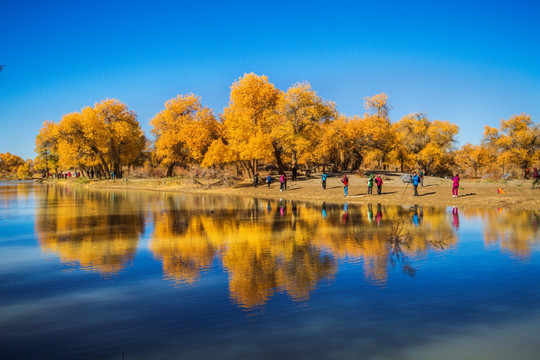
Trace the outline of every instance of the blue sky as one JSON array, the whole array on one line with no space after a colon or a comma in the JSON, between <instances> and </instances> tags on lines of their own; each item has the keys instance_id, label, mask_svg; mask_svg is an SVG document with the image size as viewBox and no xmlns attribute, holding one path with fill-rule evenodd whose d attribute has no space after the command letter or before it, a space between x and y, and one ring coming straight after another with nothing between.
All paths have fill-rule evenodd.
<instances>
[{"instance_id":1,"label":"blue sky","mask_svg":"<svg viewBox=\"0 0 540 360\"><path fill-rule=\"evenodd\" d=\"M307 80L321 97L336 102L339 111L348 115L363 114L363 98L385 91L393 108L390 119L394 122L410 112L426 112L429 118L454 122L460 126L459 143L480 143L485 125L499 127L500 121L518 113L528 113L537 123L540 115L540 6L533 1L316 1L68 1L40 1L0 0L0 64L7 66L0 76L0 152L8 151L26 158L34 158L34 139L45 120L59 121L63 115L108 98L120 99L136 112L143 129L149 134L149 120L164 107L163 103L179 94L196 93L217 115L227 105L232 82L248 72L267 75L272 83L284 91L295 82Z\"/></svg>"}]
</instances>

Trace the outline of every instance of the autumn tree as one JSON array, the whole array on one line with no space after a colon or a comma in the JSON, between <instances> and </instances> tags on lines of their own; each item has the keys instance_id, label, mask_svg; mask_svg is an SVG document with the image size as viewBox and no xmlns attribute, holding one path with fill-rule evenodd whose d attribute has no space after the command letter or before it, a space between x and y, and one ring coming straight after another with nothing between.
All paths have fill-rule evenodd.
<instances>
[{"instance_id":1,"label":"autumn tree","mask_svg":"<svg viewBox=\"0 0 540 360\"><path fill-rule=\"evenodd\" d=\"M58 125L55 144L58 155L58 166L63 169L77 168L86 171L91 167L98 167L101 163L104 167L108 167L105 157L103 146L99 146L100 142L106 137L106 132L104 127L100 127L94 112L89 106L80 112L76 112L64 115ZM101 170L105 173L105 169Z\"/></svg>"},{"instance_id":2,"label":"autumn tree","mask_svg":"<svg viewBox=\"0 0 540 360\"><path fill-rule=\"evenodd\" d=\"M497 129L486 126L483 141L486 146L490 146L498 151L498 158L502 164L514 164L522 169L528 168L532 163L537 162L540 158L540 129L539 125L532 122L530 115L523 114L513 116L507 120L501 120L501 128Z\"/></svg>"},{"instance_id":3,"label":"autumn tree","mask_svg":"<svg viewBox=\"0 0 540 360\"><path fill-rule=\"evenodd\" d=\"M128 165L136 160L141 154L145 146L146 140L134 113L128 109L126 105L115 99L106 99L92 107L88 106L77 112L64 115L59 123L45 122L36 139L36 152L45 159L51 168L58 166L64 168L78 168L85 171L90 167L98 167L106 176L112 168L118 177L122 176L122 165Z\"/></svg>"},{"instance_id":4,"label":"autumn tree","mask_svg":"<svg viewBox=\"0 0 540 360\"><path fill-rule=\"evenodd\" d=\"M314 155L320 163L331 164L336 169L345 167L349 162L350 152L347 146L347 132L346 130L348 119L345 115L339 115L335 120L328 122L322 124L322 133L320 139L314 152Z\"/></svg>"},{"instance_id":5,"label":"autumn tree","mask_svg":"<svg viewBox=\"0 0 540 360\"><path fill-rule=\"evenodd\" d=\"M201 163L211 143L219 137L219 125L211 109L202 106L200 97L189 93L189 95L179 96L166 102L165 109L159 113L151 120L152 132L155 136L155 153L162 166L167 166L167 176L172 176L174 166L178 164L186 165L194 162Z\"/></svg>"},{"instance_id":6,"label":"autumn tree","mask_svg":"<svg viewBox=\"0 0 540 360\"><path fill-rule=\"evenodd\" d=\"M401 120L393 125L393 129L397 137L397 144L392 154L395 159L399 161L403 170L405 163L409 167L417 167L422 168L427 172L437 172L442 173L447 172L452 163L453 159L452 151L454 150L455 138L458 132L458 126L447 121L431 121L423 114L414 113L404 116Z\"/></svg>"},{"instance_id":7,"label":"autumn tree","mask_svg":"<svg viewBox=\"0 0 540 360\"><path fill-rule=\"evenodd\" d=\"M17 178L22 179L32 178L33 168L33 162L30 158L22 164L17 168Z\"/></svg>"},{"instance_id":8,"label":"autumn tree","mask_svg":"<svg viewBox=\"0 0 540 360\"><path fill-rule=\"evenodd\" d=\"M460 168L464 169L471 168L475 177L478 175L478 171L496 161L496 155L495 151L488 147L483 145L475 145L467 143L455 152L455 162Z\"/></svg>"},{"instance_id":9,"label":"autumn tree","mask_svg":"<svg viewBox=\"0 0 540 360\"><path fill-rule=\"evenodd\" d=\"M4 153L0 153L0 176L11 176L16 175L17 169L26 162L20 157L16 155L15 155L8 152Z\"/></svg>"},{"instance_id":10,"label":"autumn tree","mask_svg":"<svg viewBox=\"0 0 540 360\"><path fill-rule=\"evenodd\" d=\"M36 170L45 171L48 175L51 169L56 173L58 172L58 163L59 159L58 150L58 133L59 129L58 125L51 121L45 121L39 133L36 137L35 144L35 151L38 155L35 162L37 165Z\"/></svg>"},{"instance_id":11,"label":"autumn tree","mask_svg":"<svg viewBox=\"0 0 540 360\"><path fill-rule=\"evenodd\" d=\"M285 151L290 155L293 166L297 166L299 161L304 162L314 160L313 153L316 146L320 139L322 131L322 124L332 121L337 115L335 104L324 100L312 89L310 84L306 82L294 84L286 93L284 93L280 96L277 107L278 115L278 124L272 133L272 138L280 144Z\"/></svg>"},{"instance_id":12,"label":"autumn tree","mask_svg":"<svg viewBox=\"0 0 540 360\"><path fill-rule=\"evenodd\" d=\"M370 115L376 115L377 119L385 120L389 121L389 113L392 108L388 101L388 95L385 93L380 93L370 97L369 96L364 98L364 107Z\"/></svg>"},{"instance_id":13,"label":"autumn tree","mask_svg":"<svg viewBox=\"0 0 540 360\"><path fill-rule=\"evenodd\" d=\"M221 140L217 140L212 144L210 153L216 155L215 148L226 145L227 149L224 153L227 157L216 158L210 157L205 159L204 164L208 166L218 163L228 163L235 162L241 164L251 177L257 170L259 161L270 161L274 159L279 163L282 151L278 143L273 141L271 136L272 130L276 124L277 118L276 106L280 96L280 90L268 81L267 77L250 73L236 81L231 85L230 101L223 114L224 135Z\"/></svg>"},{"instance_id":14,"label":"autumn tree","mask_svg":"<svg viewBox=\"0 0 540 360\"><path fill-rule=\"evenodd\" d=\"M348 167L352 169L357 169L367 159L378 161L380 165L385 162L387 154L392 150L396 142L394 133L388 116L391 107L387 102L388 98L386 94L382 93L370 97L366 97L364 106L367 111L363 116L341 117L338 124L340 129L339 133L340 153L341 163L342 168Z\"/></svg>"},{"instance_id":15,"label":"autumn tree","mask_svg":"<svg viewBox=\"0 0 540 360\"><path fill-rule=\"evenodd\" d=\"M122 165L128 165L134 162L141 154L145 147L146 139L141 129L135 113L129 109L125 104L115 99L108 99L96 104L93 109L97 115L97 124L104 128L106 134L101 143L102 149L118 177L122 177Z\"/></svg>"}]
</instances>

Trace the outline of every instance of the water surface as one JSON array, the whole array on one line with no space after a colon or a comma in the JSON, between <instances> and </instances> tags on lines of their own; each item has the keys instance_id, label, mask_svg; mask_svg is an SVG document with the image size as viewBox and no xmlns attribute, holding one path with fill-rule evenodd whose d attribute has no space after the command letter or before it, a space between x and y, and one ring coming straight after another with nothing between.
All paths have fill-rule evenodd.
<instances>
[{"instance_id":1,"label":"water surface","mask_svg":"<svg viewBox=\"0 0 540 360\"><path fill-rule=\"evenodd\" d=\"M0 346L6 359L120 359L123 352L126 359L201 359L206 358L313 359L536 359L540 349L537 339L540 334L540 273L538 224L540 212L498 209L429 208L418 206L395 206L311 203L132 191L97 191L24 183L0 182Z\"/></svg>"}]
</instances>

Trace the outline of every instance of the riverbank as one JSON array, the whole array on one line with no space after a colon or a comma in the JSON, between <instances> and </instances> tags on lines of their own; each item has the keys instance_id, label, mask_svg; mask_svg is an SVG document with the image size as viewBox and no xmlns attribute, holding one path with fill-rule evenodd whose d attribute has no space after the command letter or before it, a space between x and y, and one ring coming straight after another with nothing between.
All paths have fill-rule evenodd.
<instances>
[{"instance_id":1,"label":"riverbank","mask_svg":"<svg viewBox=\"0 0 540 360\"><path fill-rule=\"evenodd\" d=\"M128 189L139 190L215 194L222 195L294 200L339 203L378 203L392 205L411 205L477 207L493 207L535 210L540 208L540 189L531 189L532 180L487 181L483 180L461 180L458 198L452 197L452 180L435 177L425 177L423 186L418 187L419 197L413 196L412 184L403 183L398 174L385 174L381 195L376 195L376 188L372 189L375 195L367 195L367 180L365 176L350 175L349 196L345 198L339 177L328 177L326 190L322 189L320 178L301 178L297 181L289 181L287 191L280 191L278 180L269 187L261 183L256 189L249 180L227 185L217 179L185 179L175 178L102 180L98 181L86 180L47 180L46 183L56 183L64 185L77 185L90 188L113 189ZM502 189L504 193L499 193L497 189Z\"/></svg>"}]
</instances>

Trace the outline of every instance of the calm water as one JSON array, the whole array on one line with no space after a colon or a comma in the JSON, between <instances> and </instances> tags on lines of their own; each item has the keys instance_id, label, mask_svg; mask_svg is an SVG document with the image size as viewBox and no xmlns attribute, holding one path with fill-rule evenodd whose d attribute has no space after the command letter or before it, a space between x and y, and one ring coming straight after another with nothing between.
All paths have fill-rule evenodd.
<instances>
[{"instance_id":1,"label":"calm water","mask_svg":"<svg viewBox=\"0 0 540 360\"><path fill-rule=\"evenodd\" d=\"M538 359L540 350L540 211L482 210L342 204L328 204L123 191L94 191L14 182L0 184L0 348L5 359L122 359L130 359Z\"/></svg>"}]
</instances>

